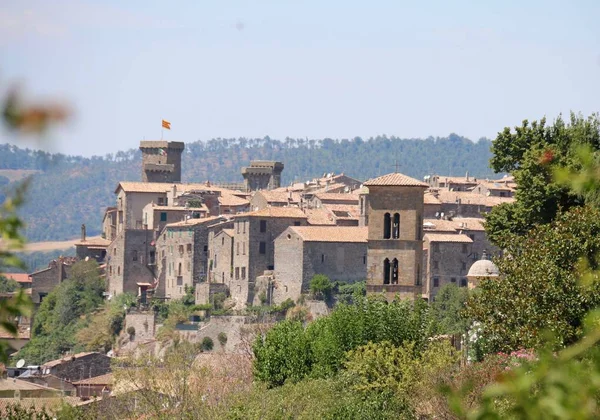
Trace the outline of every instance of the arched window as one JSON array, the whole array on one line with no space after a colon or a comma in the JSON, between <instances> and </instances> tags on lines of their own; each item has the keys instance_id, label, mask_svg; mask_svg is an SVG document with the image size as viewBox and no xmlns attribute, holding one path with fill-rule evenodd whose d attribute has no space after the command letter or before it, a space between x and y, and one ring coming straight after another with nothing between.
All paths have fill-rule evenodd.
<instances>
[{"instance_id":1,"label":"arched window","mask_svg":"<svg viewBox=\"0 0 600 420\"><path fill-rule=\"evenodd\" d=\"M386 239L390 239L391 233L391 218L390 213L385 213L384 218L384 227L383 238Z\"/></svg>"},{"instance_id":2,"label":"arched window","mask_svg":"<svg viewBox=\"0 0 600 420\"><path fill-rule=\"evenodd\" d=\"M398 284L398 278L399 272L398 261L395 257L392 262L391 285L392 284Z\"/></svg>"},{"instance_id":3,"label":"arched window","mask_svg":"<svg viewBox=\"0 0 600 420\"><path fill-rule=\"evenodd\" d=\"M391 270L390 263L389 259L386 258L384 261L383 280L383 284L389 284L390 282L390 272Z\"/></svg>"},{"instance_id":4,"label":"arched window","mask_svg":"<svg viewBox=\"0 0 600 420\"><path fill-rule=\"evenodd\" d=\"M392 232L392 236L395 240L399 238L400 226L400 217L399 213L395 213L393 219Z\"/></svg>"}]
</instances>

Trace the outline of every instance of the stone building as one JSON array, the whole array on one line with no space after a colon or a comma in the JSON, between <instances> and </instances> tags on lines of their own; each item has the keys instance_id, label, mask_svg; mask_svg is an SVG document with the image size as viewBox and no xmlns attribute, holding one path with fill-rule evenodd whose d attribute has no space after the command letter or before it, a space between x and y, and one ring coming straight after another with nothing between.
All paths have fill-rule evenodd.
<instances>
[{"instance_id":1,"label":"stone building","mask_svg":"<svg viewBox=\"0 0 600 420\"><path fill-rule=\"evenodd\" d=\"M142 152L142 182L178 183L181 182L181 157L185 146L183 142L153 141L141 141L139 147Z\"/></svg>"},{"instance_id":2,"label":"stone building","mask_svg":"<svg viewBox=\"0 0 600 420\"><path fill-rule=\"evenodd\" d=\"M467 171L466 177L458 177L446 176L434 175L425 177L428 182L431 189L445 189L449 191L469 191L479 183L478 179L474 177L470 177Z\"/></svg>"},{"instance_id":3,"label":"stone building","mask_svg":"<svg viewBox=\"0 0 600 420\"><path fill-rule=\"evenodd\" d=\"M254 193L250 201L250 208L254 211L261 210L268 207L299 207L300 203L300 195L298 192L288 191L281 188L277 190L259 190Z\"/></svg>"},{"instance_id":4,"label":"stone building","mask_svg":"<svg viewBox=\"0 0 600 420\"><path fill-rule=\"evenodd\" d=\"M155 231L160 232L167 224L179 222L188 219L194 219L205 218L208 214L208 208L204 205L200 205L196 208L192 208L184 206L161 206L154 203L149 203L144 207L142 215L144 227Z\"/></svg>"},{"instance_id":5,"label":"stone building","mask_svg":"<svg viewBox=\"0 0 600 420\"><path fill-rule=\"evenodd\" d=\"M274 241L282 232L290 226L303 226L307 224L307 217L299 208L277 207L271 207L265 209L236 216L234 223L234 244L233 267L233 278L230 285L230 293L239 306L245 306L247 302L253 302L253 289L255 280L266 270L274 270Z\"/></svg>"},{"instance_id":6,"label":"stone building","mask_svg":"<svg viewBox=\"0 0 600 420\"><path fill-rule=\"evenodd\" d=\"M514 197L515 188L507 182L489 181L485 181L480 183L472 189L472 192L482 195L488 196L499 197Z\"/></svg>"},{"instance_id":7,"label":"stone building","mask_svg":"<svg viewBox=\"0 0 600 420\"><path fill-rule=\"evenodd\" d=\"M177 299L184 296L186 287L193 287L198 283L207 282L208 264L208 246L209 228L224 221L224 217L216 216L202 219L192 219L166 225L156 242L156 249L158 257L157 276L159 285L158 294L171 299Z\"/></svg>"},{"instance_id":8,"label":"stone building","mask_svg":"<svg viewBox=\"0 0 600 420\"><path fill-rule=\"evenodd\" d=\"M494 263L488 259L487 253L484 251L480 260L474 263L469 270L467 276L469 289L473 289L477 287L482 279L489 278L498 278L500 274L498 267Z\"/></svg>"},{"instance_id":9,"label":"stone building","mask_svg":"<svg viewBox=\"0 0 600 420\"><path fill-rule=\"evenodd\" d=\"M59 257L59 258L50 262L47 268L31 273L31 287L32 291L31 296L33 302L37 307L48 294L58 285L68 277L72 265L75 261L75 258L69 257Z\"/></svg>"},{"instance_id":10,"label":"stone building","mask_svg":"<svg viewBox=\"0 0 600 420\"><path fill-rule=\"evenodd\" d=\"M244 184L246 191L269 190L279 188L281 184L281 174L284 168L283 163L274 161L251 161L250 166L242 168L241 172L244 179Z\"/></svg>"},{"instance_id":11,"label":"stone building","mask_svg":"<svg viewBox=\"0 0 600 420\"><path fill-rule=\"evenodd\" d=\"M229 284L233 276L234 234L234 228L223 229L218 232L209 232L209 272L210 282L219 283L224 283Z\"/></svg>"},{"instance_id":12,"label":"stone building","mask_svg":"<svg viewBox=\"0 0 600 420\"><path fill-rule=\"evenodd\" d=\"M423 264L425 268L424 273L424 284L423 297L429 300L433 300L440 288L446 284L451 283L461 287L467 287L467 274L470 267L474 262L471 257L472 251L473 240L464 234L451 234L427 233L424 237Z\"/></svg>"},{"instance_id":13,"label":"stone building","mask_svg":"<svg viewBox=\"0 0 600 420\"><path fill-rule=\"evenodd\" d=\"M369 190L367 205L368 229L368 254L367 293L385 293L388 299L392 299L397 295L402 298L414 298L421 295L421 270L423 246L422 235L424 192L429 185L399 173L392 173L364 182Z\"/></svg>"},{"instance_id":14,"label":"stone building","mask_svg":"<svg viewBox=\"0 0 600 420\"><path fill-rule=\"evenodd\" d=\"M289 298L296 301L302 293L308 293L311 279L315 274L322 274L327 276L332 280L351 282L365 280L367 276L367 228L359 227L312 226L291 226L276 238L274 259L275 265L273 287L271 291L273 304L279 304Z\"/></svg>"},{"instance_id":15,"label":"stone building","mask_svg":"<svg viewBox=\"0 0 600 420\"><path fill-rule=\"evenodd\" d=\"M110 241L114 240L116 238L117 230L117 207L107 207L103 218L102 227L102 237Z\"/></svg>"}]
</instances>

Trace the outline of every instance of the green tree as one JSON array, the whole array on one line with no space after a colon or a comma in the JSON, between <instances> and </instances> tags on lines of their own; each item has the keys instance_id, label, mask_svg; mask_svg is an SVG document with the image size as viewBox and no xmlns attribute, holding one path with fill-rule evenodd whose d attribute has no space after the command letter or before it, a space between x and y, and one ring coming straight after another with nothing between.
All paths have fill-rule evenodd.
<instances>
[{"instance_id":1,"label":"green tree","mask_svg":"<svg viewBox=\"0 0 600 420\"><path fill-rule=\"evenodd\" d=\"M600 287L596 278L586 284L579 283L579 277L586 268L581 261L585 261L594 269L598 267L600 246L600 211L586 206L559 214L554 223L537 227L527 236L513 241L507 249L507 257L497 261L502 278L484 280L480 283L479 291L470 298L467 304L467 314L481 325L489 351L509 351L525 348L540 347L545 341L545 331L553 335L554 347L561 347L571 344L580 338L583 332L583 321L586 314L600 303Z\"/></svg>"},{"instance_id":2,"label":"green tree","mask_svg":"<svg viewBox=\"0 0 600 420\"><path fill-rule=\"evenodd\" d=\"M516 201L495 207L486 217L486 231L490 240L504 249L511 243L515 235L524 235L536 225L552 222L559 211L565 211L573 207L582 205L585 201L584 197L572 191L568 186L556 181L553 173L555 166L563 166L579 171L579 163L576 157L577 146L588 145L597 150L600 146L600 121L595 114L586 119L579 115L571 114L569 122L565 122L561 117L557 118L552 125L548 125L544 119L530 123L526 120L512 132L507 126L492 143L492 156L490 163L495 172L512 172L519 187L515 193Z\"/></svg>"},{"instance_id":3,"label":"green tree","mask_svg":"<svg viewBox=\"0 0 600 420\"><path fill-rule=\"evenodd\" d=\"M0 275L0 293L8 293L16 291L20 286L19 283L12 279L10 279L2 275Z\"/></svg>"},{"instance_id":4,"label":"green tree","mask_svg":"<svg viewBox=\"0 0 600 420\"><path fill-rule=\"evenodd\" d=\"M468 296L468 289L463 287L459 287L452 283L448 283L441 288L436 295L435 299L431 305L432 315L436 323L440 333L445 334L457 334L466 332L470 322L465 318L463 313Z\"/></svg>"},{"instance_id":5,"label":"green tree","mask_svg":"<svg viewBox=\"0 0 600 420\"><path fill-rule=\"evenodd\" d=\"M329 300L333 289L333 286L329 278L326 275L318 274L313 276L310 282L310 289L311 293L316 299L323 300Z\"/></svg>"}]
</instances>

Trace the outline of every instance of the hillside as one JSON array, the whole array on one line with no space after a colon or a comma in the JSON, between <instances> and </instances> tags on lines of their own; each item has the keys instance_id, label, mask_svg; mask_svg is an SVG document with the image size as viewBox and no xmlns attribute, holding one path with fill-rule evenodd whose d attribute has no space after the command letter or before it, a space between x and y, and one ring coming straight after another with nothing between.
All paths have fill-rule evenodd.
<instances>
[{"instance_id":1,"label":"hillside","mask_svg":"<svg viewBox=\"0 0 600 420\"><path fill-rule=\"evenodd\" d=\"M350 140L312 140L296 139L274 140L267 137L260 139L215 139L205 142L187 143L183 159L183 181L241 182L240 168L255 159L279 160L284 162L283 184L308 180L327 172L344 173L362 180L393 171L397 162L399 171L413 177L420 178L427 174L463 175L467 172L478 177L493 176L488 165L491 141L482 138L477 143L453 134L443 138L409 139L381 136L364 140L357 138ZM140 180L141 153L136 149L88 158L41 152L9 145L0 145L0 170L18 170L33 174L28 194L29 199L21 211L27 226L26 235L30 241L58 241L78 237L82 222L88 226L88 235L98 235L104 208L114 203L114 190L119 180ZM6 183L11 179L4 174Z\"/></svg>"}]
</instances>

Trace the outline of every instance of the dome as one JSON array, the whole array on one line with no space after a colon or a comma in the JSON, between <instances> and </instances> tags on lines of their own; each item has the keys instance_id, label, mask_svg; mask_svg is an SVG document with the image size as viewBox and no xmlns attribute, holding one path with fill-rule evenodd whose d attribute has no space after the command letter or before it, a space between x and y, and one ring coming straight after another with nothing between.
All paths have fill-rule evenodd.
<instances>
[{"instance_id":1,"label":"dome","mask_svg":"<svg viewBox=\"0 0 600 420\"><path fill-rule=\"evenodd\" d=\"M499 276L499 270L497 266L491 261L486 259L483 259L476 262L470 267L467 277L473 278L484 277L495 277Z\"/></svg>"}]
</instances>

